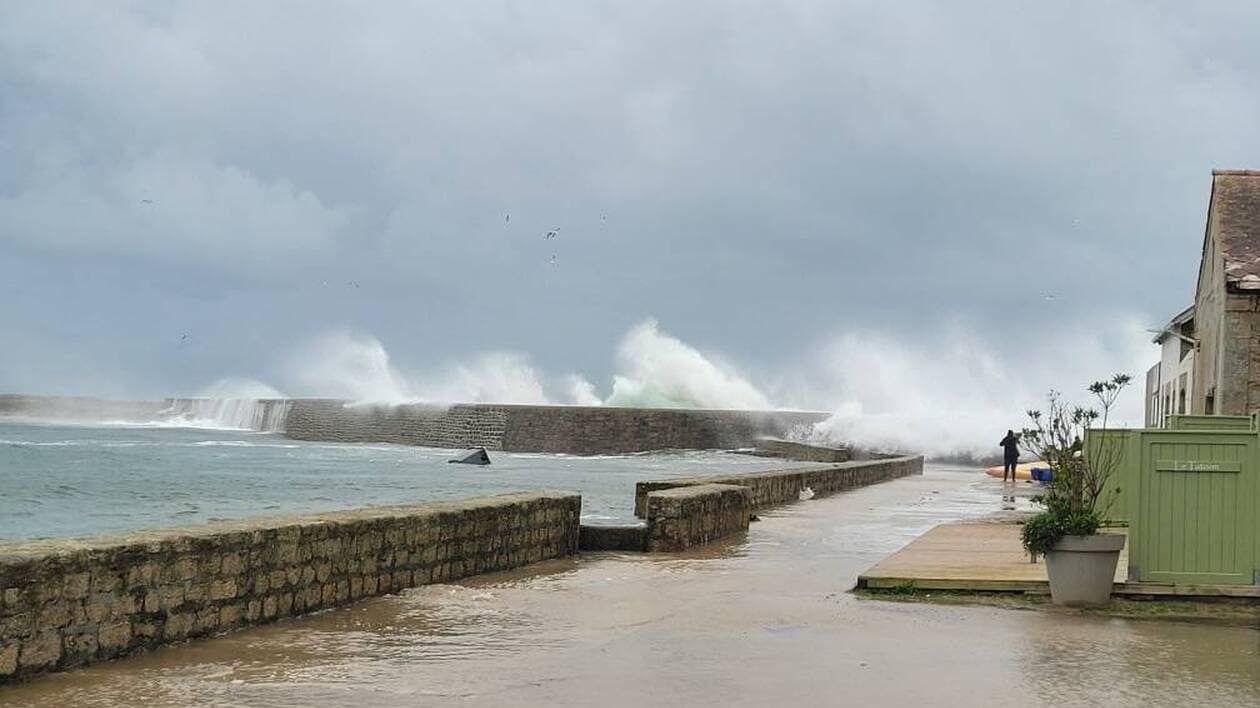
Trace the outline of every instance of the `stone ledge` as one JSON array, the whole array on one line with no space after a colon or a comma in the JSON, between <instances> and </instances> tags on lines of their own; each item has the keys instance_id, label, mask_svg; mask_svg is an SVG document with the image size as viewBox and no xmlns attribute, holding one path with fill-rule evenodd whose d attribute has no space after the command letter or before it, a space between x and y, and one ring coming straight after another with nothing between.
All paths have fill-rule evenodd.
<instances>
[{"instance_id":1,"label":"stone ledge","mask_svg":"<svg viewBox=\"0 0 1260 708\"><path fill-rule=\"evenodd\" d=\"M649 551L679 551L748 530L751 514L751 494L748 487L722 484L705 484L654 491L647 495L647 534Z\"/></svg>"},{"instance_id":2,"label":"stone ledge","mask_svg":"<svg viewBox=\"0 0 1260 708\"><path fill-rule=\"evenodd\" d=\"M807 487L820 496L889 480L904 476L922 473L923 456L905 456L878 460L861 460L835 464L769 471L643 481L636 484L635 503L635 515L643 519L647 512L647 498L651 492L668 489L717 483L747 487L751 490L753 510L796 501L801 491Z\"/></svg>"},{"instance_id":3,"label":"stone ledge","mask_svg":"<svg viewBox=\"0 0 1260 708\"><path fill-rule=\"evenodd\" d=\"M498 571L577 552L579 540L580 495L557 492L507 494L464 500L224 522L193 527L74 539L0 543L0 682L121 656L166 644L303 614L418 585L451 581L480 573Z\"/></svg>"}]
</instances>

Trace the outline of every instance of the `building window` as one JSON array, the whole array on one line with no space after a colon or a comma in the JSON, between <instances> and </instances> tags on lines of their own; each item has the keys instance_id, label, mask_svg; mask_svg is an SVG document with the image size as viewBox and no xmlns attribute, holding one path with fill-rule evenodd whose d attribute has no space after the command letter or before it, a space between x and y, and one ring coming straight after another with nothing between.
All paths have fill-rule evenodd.
<instances>
[{"instance_id":1,"label":"building window","mask_svg":"<svg viewBox=\"0 0 1260 708\"><path fill-rule=\"evenodd\" d=\"M1205 414L1210 415L1214 415L1214 396L1210 394L1205 397Z\"/></svg>"}]
</instances>

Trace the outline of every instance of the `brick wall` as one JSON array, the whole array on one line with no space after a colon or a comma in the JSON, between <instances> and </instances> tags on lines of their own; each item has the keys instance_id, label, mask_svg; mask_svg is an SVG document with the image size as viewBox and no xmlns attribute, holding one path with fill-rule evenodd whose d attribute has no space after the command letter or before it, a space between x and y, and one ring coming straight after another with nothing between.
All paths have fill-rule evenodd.
<instances>
[{"instance_id":1,"label":"brick wall","mask_svg":"<svg viewBox=\"0 0 1260 708\"><path fill-rule=\"evenodd\" d=\"M552 492L501 495L468 500L212 524L204 526L84 539L0 543L0 681L121 656L151 647L326 608L408 587L512 568L577 552L580 496Z\"/></svg>"}]
</instances>

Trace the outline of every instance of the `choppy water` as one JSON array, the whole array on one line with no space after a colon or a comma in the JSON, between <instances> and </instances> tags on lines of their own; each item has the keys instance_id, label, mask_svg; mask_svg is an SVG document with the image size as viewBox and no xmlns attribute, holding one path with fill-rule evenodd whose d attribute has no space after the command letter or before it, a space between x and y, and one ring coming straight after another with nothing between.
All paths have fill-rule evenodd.
<instances>
[{"instance_id":1,"label":"choppy water","mask_svg":"<svg viewBox=\"0 0 1260 708\"><path fill-rule=\"evenodd\" d=\"M975 471L929 467L925 474L766 511L745 537L682 554L592 554L449 584L432 585L330 611L0 688L0 704L16 706L503 706L903 706L1260 706L1260 631L1248 628L1131 621L1060 612L894 603L859 599L846 592L863 570L935 524L1000 511L1004 485ZM1035 488L1019 487L1021 507Z\"/></svg>"},{"instance_id":2,"label":"choppy water","mask_svg":"<svg viewBox=\"0 0 1260 708\"><path fill-rule=\"evenodd\" d=\"M160 427L43 425L0 423L0 538L66 536L187 524L261 514L315 511L455 498L510 491L550 488L583 493L583 519L593 522L632 519L634 482L651 478L786 467L793 463L719 452L676 452L602 457L493 453L493 465L483 467L447 464L458 451L402 446L311 443L289 440L275 434L241 431Z\"/></svg>"}]
</instances>

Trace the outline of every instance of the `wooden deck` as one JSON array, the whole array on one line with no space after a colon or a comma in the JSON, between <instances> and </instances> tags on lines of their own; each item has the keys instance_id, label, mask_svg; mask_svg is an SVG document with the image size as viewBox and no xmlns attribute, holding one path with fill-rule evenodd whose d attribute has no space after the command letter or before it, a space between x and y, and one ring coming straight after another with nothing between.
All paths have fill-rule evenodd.
<instances>
[{"instance_id":1,"label":"wooden deck","mask_svg":"<svg viewBox=\"0 0 1260 708\"><path fill-rule=\"evenodd\" d=\"M1049 592L1044 561L1032 564L1020 541L1020 525L1000 523L959 523L938 525L865 572L858 580L858 588L885 589L911 587L917 590L937 590L1045 594ZM1181 586L1126 582L1127 550L1122 552L1117 568L1114 593L1126 595L1149 595L1165 597L1260 597L1260 587L1219 585L1205 586ZM1125 529L1114 529L1114 533L1124 533Z\"/></svg>"}]
</instances>

